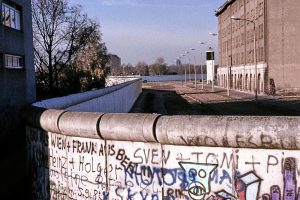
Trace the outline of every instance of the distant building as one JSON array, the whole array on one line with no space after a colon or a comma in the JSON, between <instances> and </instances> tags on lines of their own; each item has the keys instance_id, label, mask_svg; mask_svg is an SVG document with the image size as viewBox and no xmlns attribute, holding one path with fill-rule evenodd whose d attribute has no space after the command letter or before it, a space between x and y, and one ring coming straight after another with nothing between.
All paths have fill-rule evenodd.
<instances>
[{"instance_id":1,"label":"distant building","mask_svg":"<svg viewBox=\"0 0 300 200\"><path fill-rule=\"evenodd\" d=\"M300 28L300 23L299 0L228 0L215 12L218 19L219 55L219 67L217 73L217 81L220 86L227 87L228 82L232 89L244 91L254 92L256 83L255 79L254 50L254 31L256 35L256 49L258 93L272 93L276 90L291 88L300 88L300 58L299 54L300 50L300 40L299 36ZM239 17L247 20L232 20L231 16ZM252 21L255 22L255 32Z\"/></svg>"},{"instance_id":2,"label":"distant building","mask_svg":"<svg viewBox=\"0 0 300 200\"><path fill-rule=\"evenodd\" d=\"M107 65L108 67L112 68L121 67L121 59L118 55L110 54L109 55L109 61Z\"/></svg>"},{"instance_id":3,"label":"distant building","mask_svg":"<svg viewBox=\"0 0 300 200\"><path fill-rule=\"evenodd\" d=\"M27 103L33 102L35 99L35 73L34 69L32 24L31 5L31 0L2 0L0 8L1 17L0 32L0 112L3 108L7 108L11 106L16 107L20 107Z\"/></svg>"},{"instance_id":4,"label":"distant building","mask_svg":"<svg viewBox=\"0 0 300 200\"><path fill-rule=\"evenodd\" d=\"M114 54L108 54L109 56L109 60L106 66L108 68L109 74L110 75L118 75L122 74L123 70L121 68L121 58L118 56Z\"/></svg>"}]
</instances>

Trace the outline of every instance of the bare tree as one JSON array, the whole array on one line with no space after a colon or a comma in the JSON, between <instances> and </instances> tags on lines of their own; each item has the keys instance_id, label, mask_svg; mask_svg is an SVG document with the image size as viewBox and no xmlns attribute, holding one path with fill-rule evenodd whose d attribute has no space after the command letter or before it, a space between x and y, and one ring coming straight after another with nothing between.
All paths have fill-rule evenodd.
<instances>
[{"instance_id":1,"label":"bare tree","mask_svg":"<svg viewBox=\"0 0 300 200\"><path fill-rule=\"evenodd\" d=\"M154 64L150 65L150 66L149 70L151 75L163 75L167 74L167 66L165 62L163 57L158 57L155 62Z\"/></svg>"},{"instance_id":2,"label":"bare tree","mask_svg":"<svg viewBox=\"0 0 300 200\"><path fill-rule=\"evenodd\" d=\"M124 64L124 62L121 66L121 67L123 70L122 75L137 75L137 71L135 67L132 67L134 66L130 63Z\"/></svg>"},{"instance_id":3,"label":"bare tree","mask_svg":"<svg viewBox=\"0 0 300 200\"><path fill-rule=\"evenodd\" d=\"M136 69L138 74L144 76L148 76L149 74L149 69L148 65L144 62L138 62L136 65Z\"/></svg>"},{"instance_id":4,"label":"bare tree","mask_svg":"<svg viewBox=\"0 0 300 200\"><path fill-rule=\"evenodd\" d=\"M79 50L87 45L89 37L97 32L98 25L87 17L87 15L83 13L81 7L77 6L73 7L69 7L66 0L32 0L33 30L34 49L36 70L40 77L37 81L41 81L47 91L53 94L58 87L59 81L59 76L65 66L66 67L72 61L73 61Z\"/></svg>"}]
</instances>

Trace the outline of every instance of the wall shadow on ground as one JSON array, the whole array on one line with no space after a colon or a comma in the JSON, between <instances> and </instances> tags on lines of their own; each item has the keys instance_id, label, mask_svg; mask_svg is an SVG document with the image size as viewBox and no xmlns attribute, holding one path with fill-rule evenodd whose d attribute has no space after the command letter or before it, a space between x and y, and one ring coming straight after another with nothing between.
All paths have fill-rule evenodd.
<instances>
[{"instance_id":1,"label":"wall shadow on ground","mask_svg":"<svg viewBox=\"0 0 300 200\"><path fill-rule=\"evenodd\" d=\"M253 98L244 99L240 101L233 100L229 101L209 101L208 103L204 103L198 102L192 99L182 97L185 95L198 94L194 91L190 93L189 92L180 94L173 90L161 90L143 89L143 92L140 96L131 112L156 113L166 115L221 115L254 116L300 116L300 102L296 100L292 100L286 101L287 100L265 99L259 96L259 100L257 104ZM201 92L202 95L206 93ZM214 94L220 93L219 91Z\"/></svg>"}]
</instances>

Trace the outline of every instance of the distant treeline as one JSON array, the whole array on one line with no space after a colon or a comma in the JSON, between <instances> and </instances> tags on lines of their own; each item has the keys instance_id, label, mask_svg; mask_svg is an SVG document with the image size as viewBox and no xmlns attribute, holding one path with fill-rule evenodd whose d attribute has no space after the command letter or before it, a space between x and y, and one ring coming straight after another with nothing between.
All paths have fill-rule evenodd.
<instances>
[{"instance_id":1,"label":"distant treeline","mask_svg":"<svg viewBox=\"0 0 300 200\"><path fill-rule=\"evenodd\" d=\"M164 58L160 57L156 59L155 63L151 64L147 64L146 62L138 62L135 67L131 64L124 64L123 63L121 67L112 67L110 70L110 75L116 76L125 75L140 75L144 76L159 75L178 75L185 74L185 69L187 74L190 73L194 74L196 69L196 73L199 74L201 73L201 66L199 65L194 66L193 64L186 64L178 66L179 65L168 65L164 62ZM206 66L205 64L202 68L202 72L206 74Z\"/></svg>"}]
</instances>

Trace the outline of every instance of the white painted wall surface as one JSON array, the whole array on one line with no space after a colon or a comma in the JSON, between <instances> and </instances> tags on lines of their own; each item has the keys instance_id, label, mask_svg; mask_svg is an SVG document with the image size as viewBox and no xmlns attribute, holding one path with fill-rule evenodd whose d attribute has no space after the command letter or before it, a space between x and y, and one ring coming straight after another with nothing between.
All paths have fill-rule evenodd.
<instances>
[{"instance_id":1,"label":"white painted wall surface","mask_svg":"<svg viewBox=\"0 0 300 200\"><path fill-rule=\"evenodd\" d=\"M50 196L50 199L100 199L111 200L130 199L134 200L181 199L201 200L240 199L252 200L265 199L275 200L282 199L299 199L299 188L300 184L299 169L300 150L287 150L232 148L164 145L157 143L129 142L121 141L107 141L96 139L80 138L51 133L46 133L33 128L28 128L27 133L29 164L33 178L34 194L37 199L45 199Z\"/></svg>"},{"instance_id":2,"label":"white painted wall surface","mask_svg":"<svg viewBox=\"0 0 300 200\"><path fill-rule=\"evenodd\" d=\"M159 82L176 81L183 81L185 80L185 75L162 75L158 76L141 76L142 79L147 81L148 82ZM188 75L190 74L187 74L186 79L189 80L190 80L189 78L190 76L192 78L190 79L195 81L194 74ZM202 78L201 74L196 74L196 78L197 80L201 80ZM203 79L206 80L206 74L203 74Z\"/></svg>"},{"instance_id":3,"label":"white painted wall surface","mask_svg":"<svg viewBox=\"0 0 300 200\"><path fill-rule=\"evenodd\" d=\"M141 81L139 81L134 83L120 89L114 91L110 93L106 93L103 95L80 104L74 105L66 108L66 110L76 111L89 112L95 112L116 113L125 113L129 112L136 100L139 96L142 91Z\"/></svg>"},{"instance_id":4,"label":"white painted wall surface","mask_svg":"<svg viewBox=\"0 0 300 200\"><path fill-rule=\"evenodd\" d=\"M124 83L130 81L140 78L142 78L138 75L134 76L108 76L106 79L106 84L105 82L106 87L112 86Z\"/></svg>"},{"instance_id":5,"label":"white painted wall surface","mask_svg":"<svg viewBox=\"0 0 300 200\"><path fill-rule=\"evenodd\" d=\"M89 112L105 112L118 113L129 112L131 108L142 91L142 83L141 79L136 79L121 84L108 87L98 90L85 92L83 93L69 95L64 97L60 97L46 100L34 103L33 106L41 107L51 109L62 109L74 111Z\"/></svg>"},{"instance_id":6,"label":"white painted wall surface","mask_svg":"<svg viewBox=\"0 0 300 200\"><path fill-rule=\"evenodd\" d=\"M113 85L123 83L127 81L129 81L133 79L140 78L144 81L151 82L159 82L178 81L184 81L185 79L185 75L162 75L158 76L111 76L107 78L107 84L109 85ZM196 74L196 79L198 80L202 80L202 78L201 74ZM194 74L190 74L191 80L195 80L195 78ZM206 74L203 74L203 79L206 80ZM186 77L187 80L189 80L189 74L187 74Z\"/></svg>"}]
</instances>

